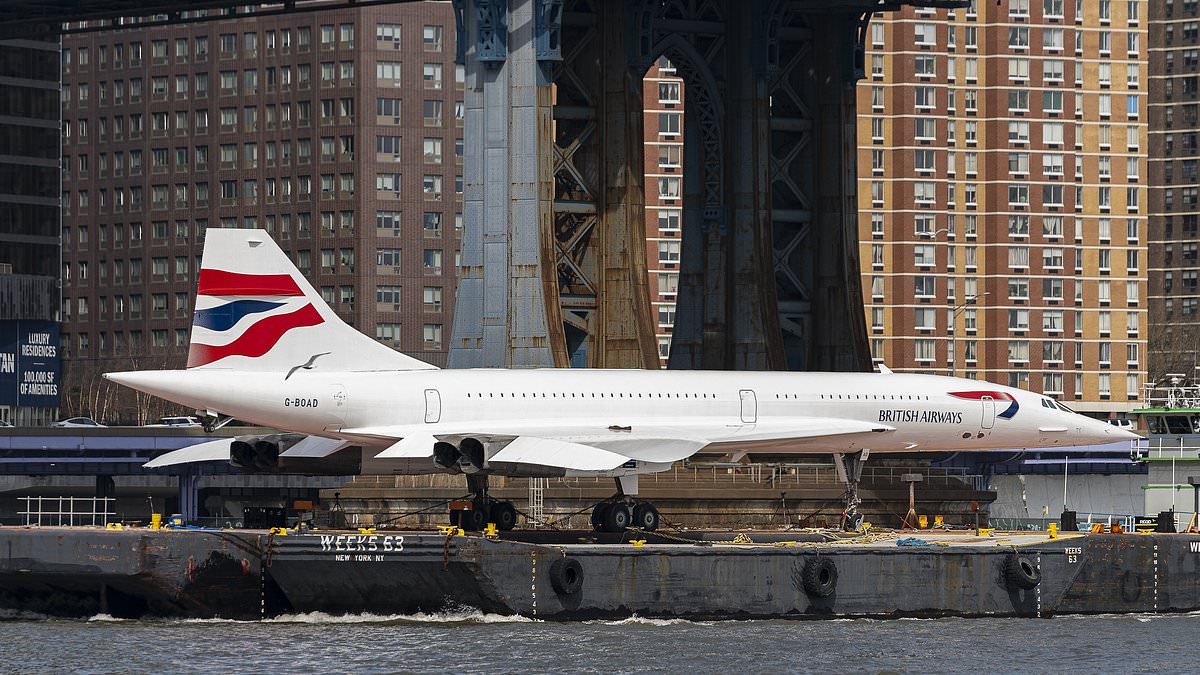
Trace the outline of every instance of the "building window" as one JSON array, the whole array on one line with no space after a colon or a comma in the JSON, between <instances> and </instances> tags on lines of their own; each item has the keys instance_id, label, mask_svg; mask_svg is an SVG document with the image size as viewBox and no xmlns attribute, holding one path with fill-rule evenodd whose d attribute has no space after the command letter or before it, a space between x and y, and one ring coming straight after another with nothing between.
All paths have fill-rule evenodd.
<instances>
[{"instance_id":1,"label":"building window","mask_svg":"<svg viewBox=\"0 0 1200 675\"><path fill-rule=\"evenodd\" d=\"M1024 363L1029 361L1029 342L1025 340L1010 340L1007 344L1007 354L1009 362L1018 363Z\"/></svg>"},{"instance_id":2,"label":"building window","mask_svg":"<svg viewBox=\"0 0 1200 675\"><path fill-rule=\"evenodd\" d=\"M442 348L442 338L443 328L441 324L423 324L423 344L425 349L430 350L437 350Z\"/></svg>"},{"instance_id":3,"label":"building window","mask_svg":"<svg viewBox=\"0 0 1200 675\"><path fill-rule=\"evenodd\" d=\"M1029 131L1030 129L1029 122L1019 121L1010 121L1008 124L1008 138L1011 143L1029 143Z\"/></svg>"},{"instance_id":4,"label":"building window","mask_svg":"<svg viewBox=\"0 0 1200 675\"><path fill-rule=\"evenodd\" d=\"M438 312L442 311L442 297L443 289L440 287L423 287L423 310L431 312Z\"/></svg>"},{"instance_id":5,"label":"building window","mask_svg":"<svg viewBox=\"0 0 1200 675\"><path fill-rule=\"evenodd\" d=\"M681 103L681 83L676 81L658 82L658 99L660 103L673 104Z\"/></svg>"},{"instance_id":6,"label":"building window","mask_svg":"<svg viewBox=\"0 0 1200 675\"><path fill-rule=\"evenodd\" d=\"M422 76L423 84L426 89L441 89L443 80L442 75L442 64L438 63L426 63L423 65Z\"/></svg>"},{"instance_id":7,"label":"building window","mask_svg":"<svg viewBox=\"0 0 1200 675\"><path fill-rule=\"evenodd\" d=\"M376 23L376 40L391 43L394 49L400 49L402 28L401 24L385 23Z\"/></svg>"},{"instance_id":8,"label":"building window","mask_svg":"<svg viewBox=\"0 0 1200 675\"><path fill-rule=\"evenodd\" d=\"M438 127L442 126L442 102L435 100L425 100L423 103L423 124L426 126ZM397 104L397 116L399 113L399 107Z\"/></svg>"},{"instance_id":9,"label":"building window","mask_svg":"<svg viewBox=\"0 0 1200 675\"><path fill-rule=\"evenodd\" d=\"M423 158L426 163L441 164L443 153L443 141L439 138L425 138L423 141Z\"/></svg>"},{"instance_id":10,"label":"building window","mask_svg":"<svg viewBox=\"0 0 1200 675\"><path fill-rule=\"evenodd\" d=\"M667 232L676 232L680 231L680 220L681 212L676 209L663 209L658 211L658 227L660 231Z\"/></svg>"},{"instance_id":11,"label":"building window","mask_svg":"<svg viewBox=\"0 0 1200 675\"><path fill-rule=\"evenodd\" d=\"M681 133L682 114L677 112L663 112L658 115L659 131L659 135L676 135Z\"/></svg>"},{"instance_id":12,"label":"building window","mask_svg":"<svg viewBox=\"0 0 1200 675\"><path fill-rule=\"evenodd\" d=\"M679 168L681 164L682 146L678 145L668 145L658 145L658 166L661 168Z\"/></svg>"},{"instance_id":13,"label":"building window","mask_svg":"<svg viewBox=\"0 0 1200 675\"><path fill-rule=\"evenodd\" d=\"M664 264L680 262L680 241L657 241L658 255L658 261Z\"/></svg>"},{"instance_id":14,"label":"building window","mask_svg":"<svg viewBox=\"0 0 1200 675\"><path fill-rule=\"evenodd\" d=\"M932 361L935 357L935 348L936 344L934 340L930 339L916 339L914 343L915 358L919 361Z\"/></svg>"},{"instance_id":15,"label":"building window","mask_svg":"<svg viewBox=\"0 0 1200 675\"><path fill-rule=\"evenodd\" d=\"M383 81L399 82L402 76L403 66L401 62L397 61L379 61L376 63L377 79Z\"/></svg>"},{"instance_id":16,"label":"building window","mask_svg":"<svg viewBox=\"0 0 1200 675\"><path fill-rule=\"evenodd\" d=\"M427 273L440 274L442 271L442 251L437 249L427 249L423 251L423 268Z\"/></svg>"},{"instance_id":17,"label":"building window","mask_svg":"<svg viewBox=\"0 0 1200 675\"><path fill-rule=\"evenodd\" d=\"M426 51L436 51L440 52L442 49L442 42L443 30L441 26L435 25L424 25L422 35L423 49Z\"/></svg>"},{"instance_id":18,"label":"building window","mask_svg":"<svg viewBox=\"0 0 1200 675\"><path fill-rule=\"evenodd\" d=\"M914 25L914 40L916 45L921 46L932 46L936 44L936 25L932 23L918 23Z\"/></svg>"},{"instance_id":19,"label":"building window","mask_svg":"<svg viewBox=\"0 0 1200 675\"><path fill-rule=\"evenodd\" d=\"M423 178L423 193L426 199L440 200L442 197L442 176L438 175L425 175Z\"/></svg>"},{"instance_id":20,"label":"building window","mask_svg":"<svg viewBox=\"0 0 1200 675\"><path fill-rule=\"evenodd\" d=\"M1008 32L1008 45L1010 49L1019 50L1024 50L1029 48L1029 28L1024 26L1011 26Z\"/></svg>"}]
</instances>

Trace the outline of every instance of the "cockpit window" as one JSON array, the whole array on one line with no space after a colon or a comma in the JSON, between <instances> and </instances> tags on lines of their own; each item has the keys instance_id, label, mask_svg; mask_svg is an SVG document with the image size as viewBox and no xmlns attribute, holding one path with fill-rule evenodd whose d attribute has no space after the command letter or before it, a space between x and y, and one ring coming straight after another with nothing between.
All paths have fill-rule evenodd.
<instances>
[{"instance_id":1,"label":"cockpit window","mask_svg":"<svg viewBox=\"0 0 1200 675\"><path fill-rule=\"evenodd\" d=\"M1056 406L1063 411L1068 413L1077 414L1076 412L1067 406L1060 402L1055 402Z\"/></svg>"}]
</instances>

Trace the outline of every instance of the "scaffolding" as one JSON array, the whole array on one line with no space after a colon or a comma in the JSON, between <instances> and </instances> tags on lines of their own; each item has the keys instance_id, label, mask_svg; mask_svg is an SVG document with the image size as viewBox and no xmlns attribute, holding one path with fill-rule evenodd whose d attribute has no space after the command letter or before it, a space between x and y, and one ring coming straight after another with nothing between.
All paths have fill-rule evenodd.
<instances>
[{"instance_id":1,"label":"scaffolding","mask_svg":"<svg viewBox=\"0 0 1200 675\"><path fill-rule=\"evenodd\" d=\"M528 512L527 525L532 528L540 527L544 520L545 509L544 506L544 495L549 483L549 478L531 478L529 481Z\"/></svg>"}]
</instances>

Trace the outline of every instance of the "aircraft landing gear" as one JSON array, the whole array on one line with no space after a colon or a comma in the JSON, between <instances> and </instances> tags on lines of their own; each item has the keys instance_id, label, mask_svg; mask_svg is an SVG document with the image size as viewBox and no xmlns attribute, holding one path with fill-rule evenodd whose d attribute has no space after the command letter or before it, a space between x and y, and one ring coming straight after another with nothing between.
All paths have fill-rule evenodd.
<instances>
[{"instance_id":1,"label":"aircraft landing gear","mask_svg":"<svg viewBox=\"0 0 1200 675\"><path fill-rule=\"evenodd\" d=\"M631 486L636 491L636 475L616 478L618 494L609 500L596 505L592 511L591 522L593 529L600 532L623 532L630 528L634 528L646 531L656 531L660 523L660 516L654 505L647 501L640 500L626 494L625 488Z\"/></svg>"},{"instance_id":2,"label":"aircraft landing gear","mask_svg":"<svg viewBox=\"0 0 1200 675\"><path fill-rule=\"evenodd\" d=\"M487 475L467 474L467 486L472 495L469 509L451 510L451 524L461 527L465 530L478 532L484 530L488 523L493 523L501 531L509 531L515 528L517 521L517 511L511 502L492 499L488 494Z\"/></svg>"},{"instance_id":3,"label":"aircraft landing gear","mask_svg":"<svg viewBox=\"0 0 1200 675\"><path fill-rule=\"evenodd\" d=\"M841 518L841 529L846 532L856 532L860 530L864 521L863 515L858 512L858 508L862 501L858 493L858 485L861 478L863 465L869 455L869 450L865 449L859 453L849 454L835 454L834 459L839 478L847 485L846 496L846 506Z\"/></svg>"}]
</instances>

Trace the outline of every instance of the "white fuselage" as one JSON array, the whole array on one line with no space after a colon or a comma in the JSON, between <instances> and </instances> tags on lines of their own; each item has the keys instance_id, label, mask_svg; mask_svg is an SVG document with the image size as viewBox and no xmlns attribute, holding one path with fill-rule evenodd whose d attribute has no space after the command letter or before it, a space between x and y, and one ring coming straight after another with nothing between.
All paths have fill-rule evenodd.
<instances>
[{"instance_id":1,"label":"white fuselage","mask_svg":"<svg viewBox=\"0 0 1200 675\"><path fill-rule=\"evenodd\" d=\"M469 426L487 432L490 423L509 425L524 419L536 426L552 421L608 428L653 423L680 428L703 428L716 448L736 450L738 436L756 429L772 429L792 418L832 418L877 424L882 432L864 440L862 434L794 439L783 430L747 444L749 450L773 454L851 452L866 448L874 452L933 452L1080 445L1132 439L1134 434L1058 407L1043 395L975 380L912 374L542 369L512 370L491 369L324 373L300 369L285 380L283 373L251 373L211 369L113 374L118 382L196 408L288 431L355 441L354 429L420 425L432 435ZM950 392L993 392L976 400L952 396Z\"/></svg>"}]
</instances>

